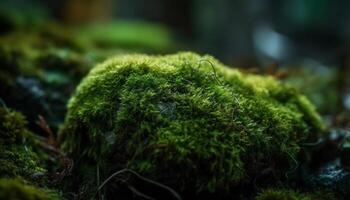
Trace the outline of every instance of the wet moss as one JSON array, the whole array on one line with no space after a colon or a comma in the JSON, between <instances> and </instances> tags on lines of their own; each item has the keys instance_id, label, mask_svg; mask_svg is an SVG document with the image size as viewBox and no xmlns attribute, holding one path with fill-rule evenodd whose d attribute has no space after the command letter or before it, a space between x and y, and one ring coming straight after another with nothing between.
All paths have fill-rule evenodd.
<instances>
[{"instance_id":1,"label":"wet moss","mask_svg":"<svg viewBox=\"0 0 350 200\"><path fill-rule=\"evenodd\" d=\"M74 157L77 174L93 174L92 178L86 178L95 185L118 169L129 168L148 178L161 182L184 192L208 192L229 191L237 185L250 181L264 169L274 166L275 174L282 175L294 166L294 159L300 148L298 144L313 133L322 131L323 127L319 116L307 99L292 88L278 83L274 78L245 74L225 66L211 56L201 56L191 53L180 53L166 56L129 55L112 58L94 68L78 87L68 105L68 112L60 133L62 148ZM94 174L97 169L99 175Z\"/></svg>"}]
</instances>

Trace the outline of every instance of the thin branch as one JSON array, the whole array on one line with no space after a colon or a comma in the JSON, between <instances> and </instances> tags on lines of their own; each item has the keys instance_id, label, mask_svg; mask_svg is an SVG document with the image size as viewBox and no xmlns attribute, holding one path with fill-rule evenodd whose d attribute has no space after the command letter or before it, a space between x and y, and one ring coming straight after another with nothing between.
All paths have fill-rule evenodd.
<instances>
[{"instance_id":1,"label":"thin branch","mask_svg":"<svg viewBox=\"0 0 350 200\"><path fill-rule=\"evenodd\" d=\"M3 106L1 107L5 107L4 108L8 113L9 111L9 110L4 100L0 97L0 104Z\"/></svg>"},{"instance_id":2,"label":"thin branch","mask_svg":"<svg viewBox=\"0 0 350 200\"><path fill-rule=\"evenodd\" d=\"M287 151L288 152L286 152L293 161L294 163L294 167L290 170L285 173L286 178L289 178L288 175L295 171L299 166L299 164L295 158Z\"/></svg>"},{"instance_id":3,"label":"thin branch","mask_svg":"<svg viewBox=\"0 0 350 200\"><path fill-rule=\"evenodd\" d=\"M124 180L120 180L125 183L130 190L136 195L140 197L143 197L144 199L151 200L155 200L155 199L149 196L144 194L138 190L133 186L131 184Z\"/></svg>"},{"instance_id":4,"label":"thin branch","mask_svg":"<svg viewBox=\"0 0 350 200\"><path fill-rule=\"evenodd\" d=\"M317 140L319 141L314 142L304 143L300 144L300 146L307 147L312 147L316 146L320 144L325 140L321 139Z\"/></svg>"},{"instance_id":5,"label":"thin branch","mask_svg":"<svg viewBox=\"0 0 350 200\"><path fill-rule=\"evenodd\" d=\"M222 85L221 81L218 79L216 70L213 64L208 60L202 59L204 60L200 60L199 63L199 68L202 62L206 62L210 64L212 68L214 75L215 80L216 80L219 85Z\"/></svg>"},{"instance_id":6,"label":"thin branch","mask_svg":"<svg viewBox=\"0 0 350 200\"><path fill-rule=\"evenodd\" d=\"M168 191L178 200L182 200L182 199L178 193L176 191L169 187L165 185L154 181L146 178L142 176L136 172L130 169L123 169L114 173L110 176L99 186L97 190L100 191L110 180L119 175L127 172L132 174L139 178L140 179L144 181L152 184L162 188Z\"/></svg>"},{"instance_id":7,"label":"thin branch","mask_svg":"<svg viewBox=\"0 0 350 200\"><path fill-rule=\"evenodd\" d=\"M47 143L52 146L56 147L56 149L58 145L57 143L54 135L52 130L51 129L49 125L45 119L42 115L38 115L38 121L37 119L36 123L41 129L45 131L46 134L47 132L48 138Z\"/></svg>"}]
</instances>

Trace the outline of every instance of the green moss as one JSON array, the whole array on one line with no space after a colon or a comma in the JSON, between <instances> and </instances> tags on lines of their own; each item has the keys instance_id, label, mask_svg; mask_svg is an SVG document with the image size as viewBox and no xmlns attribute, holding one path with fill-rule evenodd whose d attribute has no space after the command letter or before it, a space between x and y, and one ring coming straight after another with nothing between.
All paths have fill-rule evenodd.
<instances>
[{"instance_id":1,"label":"green moss","mask_svg":"<svg viewBox=\"0 0 350 200\"><path fill-rule=\"evenodd\" d=\"M36 153L31 149L34 143L32 133L28 131L26 127L27 123L23 115L17 112L11 111L4 108L0 108L0 133L1 137L0 142L0 176L3 177L12 177L10 178L18 177L22 178L26 180L34 181L34 174L39 172L43 172L44 170L39 164L39 159Z\"/></svg>"},{"instance_id":2,"label":"green moss","mask_svg":"<svg viewBox=\"0 0 350 200\"><path fill-rule=\"evenodd\" d=\"M9 144L17 143L21 142L22 138L26 137L29 135L29 131L26 129L27 121L26 121L24 116L20 113L8 110L7 108L2 108L1 106L0 111L0 131L2 142L6 142L4 143Z\"/></svg>"},{"instance_id":3,"label":"green moss","mask_svg":"<svg viewBox=\"0 0 350 200\"><path fill-rule=\"evenodd\" d=\"M19 199L20 200L55 200L62 199L59 194L54 191L48 190L39 189L39 188L26 184L22 181L18 179L6 179L2 178L1 180L0 178L0 199L15 200Z\"/></svg>"},{"instance_id":4,"label":"green moss","mask_svg":"<svg viewBox=\"0 0 350 200\"><path fill-rule=\"evenodd\" d=\"M27 128L27 122L24 116L20 113L6 108L0 107L0 188L0 199L26 199L30 200L53 199L62 199L59 194L55 191L47 189L40 189L35 186L42 186L48 183L48 177L43 175L46 171L44 161L49 155L41 149L39 147L37 138Z\"/></svg>"},{"instance_id":5,"label":"green moss","mask_svg":"<svg viewBox=\"0 0 350 200\"><path fill-rule=\"evenodd\" d=\"M18 146L16 147L8 148L1 146L0 148L2 152L0 154L0 161L1 165L0 169L0 173L2 177L21 177L27 180L35 180L35 174L40 172L44 172L44 169L39 165L37 156L30 147L26 147L22 148Z\"/></svg>"},{"instance_id":6,"label":"green moss","mask_svg":"<svg viewBox=\"0 0 350 200\"><path fill-rule=\"evenodd\" d=\"M133 55L113 58L94 68L78 87L68 106L68 113L60 133L62 148L75 158L78 174L80 169L90 167L95 170L98 163L102 176L106 177L116 170L124 168L130 168L145 176L173 187L179 191L206 192L228 191L236 185L250 180L262 170L275 165L276 174L282 175L294 166L293 159L300 149L298 143L306 139L310 133L319 132L323 129L320 118L306 98L288 86L282 85L273 78L246 74L228 68L210 56L201 56L191 53L181 53L173 55L161 56Z\"/></svg>"},{"instance_id":7,"label":"green moss","mask_svg":"<svg viewBox=\"0 0 350 200\"><path fill-rule=\"evenodd\" d=\"M337 197L333 194L328 192L321 192L321 191L310 193L305 193L297 192L292 190L284 189L266 189L259 193L255 199L258 200L339 200L339 197Z\"/></svg>"}]
</instances>

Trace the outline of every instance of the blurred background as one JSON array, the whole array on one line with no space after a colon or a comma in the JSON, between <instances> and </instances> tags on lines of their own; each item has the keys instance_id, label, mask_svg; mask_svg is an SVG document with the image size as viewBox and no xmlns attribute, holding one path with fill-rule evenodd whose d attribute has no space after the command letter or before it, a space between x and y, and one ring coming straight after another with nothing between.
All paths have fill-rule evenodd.
<instances>
[{"instance_id":1,"label":"blurred background","mask_svg":"<svg viewBox=\"0 0 350 200\"><path fill-rule=\"evenodd\" d=\"M23 94L36 95L30 104L40 104L37 109L58 125L62 117L55 117L53 113L64 113L64 104L78 82L93 65L112 55L133 52L156 54L163 54L181 51L193 51L203 54L211 54L226 64L253 73L272 75L284 82L294 85L308 96L322 114L326 122L331 126L349 127L350 93L350 10L350 1L342 0L335 1L327 0L165 0L0 0L0 43L2 52L0 73L7 77L11 74L17 81L7 80L6 84L11 85L12 89L4 86L0 95L6 103L16 107L23 107L23 99L9 95L11 90L24 90ZM17 62L19 69L14 71L12 66ZM40 74L27 69L34 67ZM28 115L34 112L28 111Z\"/></svg>"}]
</instances>

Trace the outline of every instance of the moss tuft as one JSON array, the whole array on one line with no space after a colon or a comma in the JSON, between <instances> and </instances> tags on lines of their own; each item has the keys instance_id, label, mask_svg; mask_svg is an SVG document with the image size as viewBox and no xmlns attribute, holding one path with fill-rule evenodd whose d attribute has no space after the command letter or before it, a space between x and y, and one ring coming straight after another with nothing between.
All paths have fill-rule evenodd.
<instances>
[{"instance_id":1,"label":"moss tuft","mask_svg":"<svg viewBox=\"0 0 350 200\"><path fill-rule=\"evenodd\" d=\"M321 119L307 99L292 88L281 84L271 77L244 74L234 69L229 69L211 56L202 56L192 53L179 53L174 55L162 56L132 55L115 57L94 68L78 87L69 104L65 122L60 132L62 148L75 158L77 170L90 167L94 170L99 166L101 176L106 177L119 169L130 168L145 176L173 187L180 191L212 192L228 191L234 186L248 181L265 169L274 166L276 174L284 175L285 171L293 167L293 159L299 151L298 143L306 139L310 133L322 131Z\"/></svg>"},{"instance_id":2,"label":"moss tuft","mask_svg":"<svg viewBox=\"0 0 350 200\"><path fill-rule=\"evenodd\" d=\"M21 113L17 112L11 111L5 108L0 108L0 130L1 138L3 143L10 144L22 142L22 138L27 137L28 137L29 133L29 132L26 128L27 122L25 118Z\"/></svg>"}]
</instances>

